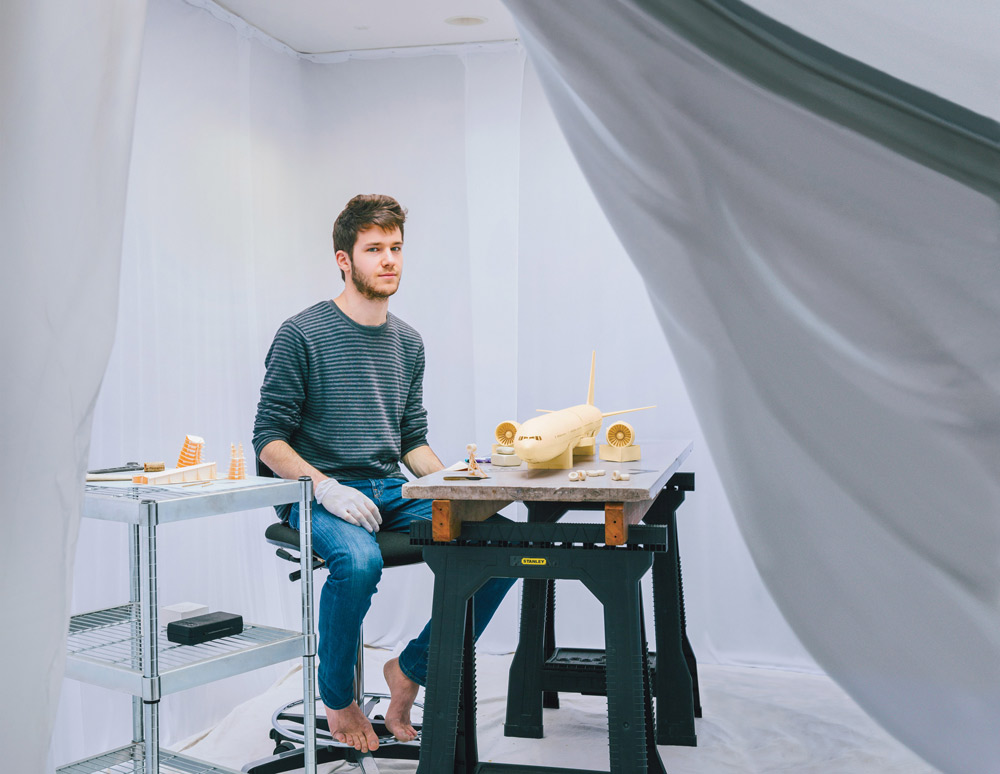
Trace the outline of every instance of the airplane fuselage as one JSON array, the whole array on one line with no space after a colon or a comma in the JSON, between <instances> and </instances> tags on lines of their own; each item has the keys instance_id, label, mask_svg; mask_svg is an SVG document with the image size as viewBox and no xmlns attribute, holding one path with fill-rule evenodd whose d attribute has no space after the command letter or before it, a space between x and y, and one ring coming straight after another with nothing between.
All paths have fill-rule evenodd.
<instances>
[{"instance_id":1,"label":"airplane fuselage","mask_svg":"<svg viewBox=\"0 0 1000 774\"><path fill-rule=\"evenodd\" d=\"M603 419L602 413L594 405L582 404L576 406L548 413L529 419L520 425L514 443L514 451L517 456L529 463L541 463L555 458L578 445L583 438L595 436L600 429Z\"/></svg>"}]
</instances>

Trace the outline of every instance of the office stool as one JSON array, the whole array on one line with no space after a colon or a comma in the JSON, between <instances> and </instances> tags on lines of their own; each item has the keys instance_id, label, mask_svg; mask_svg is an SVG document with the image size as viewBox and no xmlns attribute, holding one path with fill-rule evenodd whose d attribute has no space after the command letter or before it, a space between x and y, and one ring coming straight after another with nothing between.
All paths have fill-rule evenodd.
<instances>
[{"instance_id":1,"label":"office stool","mask_svg":"<svg viewBox=\"0 0 1000 774\"><path fill-rule=\"evenodd\" d=\"M388 732L380 715L375 714L381 702L389 700L388 694L366 692L364 688L363 633L359 633L359 643L355 676L355 697L359 706L372 721L375 732L380 738L380 747L372 753L363 753L332 739L324 712L318 712L316 720L317 751L316 758L317 765L333 761L344 760L360 764L364 774L378 774L375 757L418 760L420 751L420 724L413 723L419 734L415 741L398 743ZM275 774L304 768L304 753L302 747L304 741L302 700L296 700L278 708L272 716L272 726L269 735L275 743L274 755L247 764L241 770L247 774ZM411 544L407 533L377 532L376 539L386 568L415 564L423 561L422 548ZM276 555L285 560L299 564L299 532L285 522L268 525L264 538L277 548ZM313 553L311 568L315 570L325 566L324 559ZM258 459L258 475L273 475ZM299 580L302 571L297 569L289 574L290 581ZM422 704L418 703L414 707L422 711Z\"/></svg>"}]
</instances>

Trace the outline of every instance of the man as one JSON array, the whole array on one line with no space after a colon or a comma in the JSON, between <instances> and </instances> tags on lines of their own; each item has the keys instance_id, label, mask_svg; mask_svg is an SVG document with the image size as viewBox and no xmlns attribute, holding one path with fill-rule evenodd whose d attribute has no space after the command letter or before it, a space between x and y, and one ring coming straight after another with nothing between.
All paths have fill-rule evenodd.
<instances>
[{"instance_id":1,"label":"man","mask_svg":"<svg viewBox=\"0 0 1000 774\"><path fill-rule=\"evenodd\" d=\"M427 416L422 400L424 349L419 333L388 311L388 300L398 289L402 272L405 211L393 198L379 195L354 196L336 220L333 233L334 250L345 286L340 296L314 305L282 323L269 350L253 436L256 453L278 476L291 479L309 475L314 483L313 549L325 559L330 572L320 595L318 686L334 738L363 752L378 749L378 737L353 697L353 678L360 627L381 574L382 564L374 533L381 529L406 532L414 519L430 519L431 501L402 499L400 460L418 477L445 467L426 442ZM384 670L391 697L384 724L398 740L408 741L417 737L409 716L420 685L425 684L430 623ZM513 583L512 579L494 579L477 592L475 632L480 633ZM298 528L298 505L287 514L291 526Z\"/></svg>"}]
</instances>

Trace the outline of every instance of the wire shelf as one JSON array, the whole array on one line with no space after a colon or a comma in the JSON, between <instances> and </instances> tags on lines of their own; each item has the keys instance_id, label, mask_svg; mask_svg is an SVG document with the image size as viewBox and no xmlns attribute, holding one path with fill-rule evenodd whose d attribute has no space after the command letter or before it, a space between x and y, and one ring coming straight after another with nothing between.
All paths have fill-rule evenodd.
<instances>
[{"instance_id":1,"label":"wire shelf","mask_svg":"<svg viewBox=\"0 0 1000 774\"><path fill-rule=\"evenodd\" d=\"M142 678L143 643L140 630L139 606L133 603L71 617L67 645L68 655L67 672L69 676L110 687L129 688L113 678L109 683L109 669L117 676L127 673L138 679ZM233 657L265 651L273 655L263 658L261 665L301 656L302 633L282 629L247 624L242 633L195 645L184 645L171 642L166 638L166 627L159 627L158 635L157 672L161 680L163 693L181 689L181 685L171 681L171 673L183 670L192 677L186 678L182 686L188 686L190 680L202 682L229 675L222 665ZM130 687L138 696L142 689L141 684L137 682Z\"/></svg>"},{"instance_id":2,"label":"wire shelf","mask_svg":"<svg viewBox=\"0 0 1000 774\"><path fill-rule=\"evenodd\" d=\"M175 490L151 485L114 485L90 483L85 485L85 493L89 494L140 501L150 499L158 501L198 496L200 492Z\"/></svg>"},{"instance_id":3,"label":"wire shelf","mask_svg":"<svg viewBox=\"0 0 1000 774\"><path fill-rule=\"evenodd\" d=\"M70 655L83 655L100 662L122 666L131 666L142 654L142 642L137 638L139 623L137 606L131 604L71 617L68 651ZM294 632L274 628L247 625L242 633L196 645L182 645L169 641L166 636L166 627L160 627L158 659L161 674L174 668L212 659L258 645L268 644L286 639L291 635L301 636Z\"/></svg>"},{"instance_id":4,"label":"wire shelf","mask_svg":"<svg viewBox=\"0 0 1000 774\"><path fill-rule=\"evenodd\" d=\"M56 774L144 774L145 768L142 744L134 744L98 756L67 765L56 770ZM234 770L217 766L163 750L160 750L159 774L240 774Z\"/></svg>"},{"instance_id":5,"label":"wire shelf","mask_svg":"<svg viewBox=\"0 0 1000 774\"><path fill-rule=\"evenodd\" d=\"M220 479L158 486L154 485L137 485L130 482L94 482L86 484L82 515L86 517L148 526L298 502L302 493L301 482L272 478L248 477L242 480Z\"/></svg>"},{"instance_id":6,"label":"wire shelf","mask_svg":"<svg viewBox=\"0 0 1000 774\"><path fill-rule=\"evenodd\" d=\"M73 616L70 621L69 634L71 638L76 634L87 632L93 633L106 628L131 623L138 624L138 605L133 603Z\"/></svg>"}]
</instances>

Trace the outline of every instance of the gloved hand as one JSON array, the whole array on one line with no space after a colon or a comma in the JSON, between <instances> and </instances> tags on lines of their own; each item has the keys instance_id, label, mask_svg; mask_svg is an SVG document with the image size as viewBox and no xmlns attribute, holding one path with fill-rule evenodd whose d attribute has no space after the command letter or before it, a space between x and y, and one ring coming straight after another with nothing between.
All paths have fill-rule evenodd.
<instances>
[{"instance_id":1,"label":"gloved hand","mask_svg":"<svg viewBox=\"0 0 1000 774\"><path fill-rule=\"evenodd\" d=\"M379 530L382 519L377 507L373 501L356 489L343 485L331 478L327 478L317 485L314 492L316 500L329 512L349 523L362 527L371 533Z\"/></svg>"}]
</instances>

